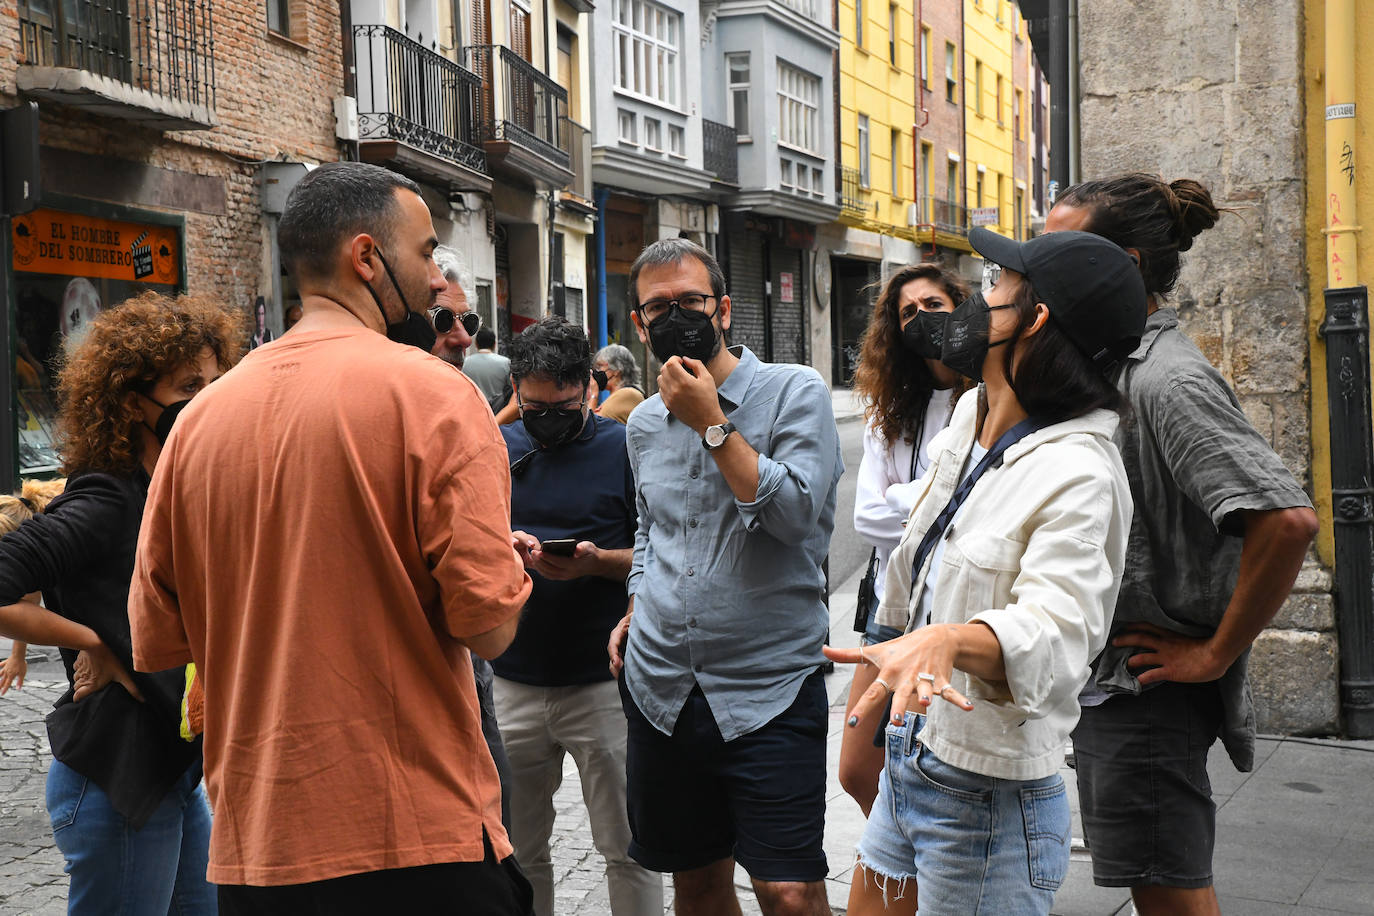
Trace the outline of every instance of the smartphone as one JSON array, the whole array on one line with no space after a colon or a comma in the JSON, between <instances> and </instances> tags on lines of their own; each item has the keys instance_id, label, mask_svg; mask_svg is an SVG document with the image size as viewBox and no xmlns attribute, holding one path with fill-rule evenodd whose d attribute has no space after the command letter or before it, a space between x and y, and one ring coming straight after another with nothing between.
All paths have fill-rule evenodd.
<instances>
[{"instance_id":1,"label":"smartphone","mask_svg":"<svg viewBox=\"0 0 1374 916\"><path fill-rule=\"evenodd\" d=\"M579 542L577 538L548 539L541 543L541 551L560 557L572 557Z\"/></svg>"}]
</instances>

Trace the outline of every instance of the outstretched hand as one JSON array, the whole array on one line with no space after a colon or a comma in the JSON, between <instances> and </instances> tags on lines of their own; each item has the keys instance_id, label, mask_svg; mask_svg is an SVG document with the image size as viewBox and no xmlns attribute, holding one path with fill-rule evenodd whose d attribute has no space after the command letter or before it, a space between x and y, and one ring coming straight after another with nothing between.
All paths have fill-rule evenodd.
<instances>
[{"instance_id":1,"label":"outstretched hand","mask_svg":"<svg viewBox=\"0 0 1374 916\"><path fill-rule=\"evenodd\" d=\"M0 666L0 696L5 695L12 686L15 690L22 689L27 672L27 661L23 651L19 650L13 652Z\"/></svg>"},{"instance_id":2,"label":"outstretched hand","mask_svg":"<svg viewBox=\"0 0 1374 916\"><path fill-rule=\"evenodd\" d=\"M958 649L958 639L952 627L928 626L886 642L849 649L823 648L824 654L834 662L866 664L878 668L877 678L854 705L847 726L855 727L875 710L885 706L888 693L892 695L892 723L900 725L906 712L914 703L924 712L937 697L966 710L972 710L973 704L950 684Z\"/></svg>"}]
</instances>

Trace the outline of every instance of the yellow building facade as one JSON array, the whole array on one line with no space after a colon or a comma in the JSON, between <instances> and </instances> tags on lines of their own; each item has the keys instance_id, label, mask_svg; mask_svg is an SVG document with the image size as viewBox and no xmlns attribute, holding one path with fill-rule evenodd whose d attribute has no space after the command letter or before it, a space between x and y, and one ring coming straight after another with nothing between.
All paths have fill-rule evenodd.
<instances>
[{"instance_id":1,"label":"yellow building facade","mask_svg":"<svg viewBox=\"0 0 1374 916\"><path fill-rule=\"evenodd\" d=\"M1013 47L1018 29L1025 40L1025 21L1017 15L1011 0L964 0L964 39L965 195L971 226L986 220L985 227L1006 235L1014 235L1015 168L1013 164L1017 98L1013 70Z\"/></svg>"},{"instance_id":2,"label":"yellow building facade","mask_svg":"<svg viewBox=\"0 0 1374 916\"><path fill-rule=\"evenodd\" d=\"M916 92L913 0L840 0L838 28L841 37L838 122L842 205L841 224L911 240L910 204L914 201L913 160L913 118Z\"/></svg>"}]
</instances>

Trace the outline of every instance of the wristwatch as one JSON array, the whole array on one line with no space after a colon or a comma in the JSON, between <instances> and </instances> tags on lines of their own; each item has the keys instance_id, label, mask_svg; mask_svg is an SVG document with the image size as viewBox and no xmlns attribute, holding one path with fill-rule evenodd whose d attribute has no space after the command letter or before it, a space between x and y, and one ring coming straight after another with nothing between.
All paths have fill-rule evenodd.
<instances>
[{"instance_id":1,"label":"wristwatch","mask_svg":"<svg viewBox=\"0 0 1374 916\"><path fill-rule=\"evenodd\" d=\"M735 423L727 421L723 424L708 426L705 431L702 440L703 447L709 451L717 449L723 445L729 434L736 431Z\"/></svg>"}]
</instances>

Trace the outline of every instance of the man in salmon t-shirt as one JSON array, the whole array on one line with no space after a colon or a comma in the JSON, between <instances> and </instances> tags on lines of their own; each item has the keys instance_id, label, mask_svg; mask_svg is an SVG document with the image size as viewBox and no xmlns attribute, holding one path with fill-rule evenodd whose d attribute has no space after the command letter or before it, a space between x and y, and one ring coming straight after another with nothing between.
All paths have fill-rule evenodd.
<instances>
[{"instance_id":1,"label":"man in salmon t-shirt","mask_svg":"<svg viewBox=\"0 0 1374 916\"><path fill-rule=\"evenodd\" d=\"M205 685L205 777L214 815L208 876L219 888L220 913L372 913L401 904L404 911L527 914L531 895L501 823L497 772L482 737L469 650L493 659L509 645L532 584L512 546L506 447L483 397L458 369L427 354L435 336L423 312L446 283L430 257L438 239L415 184L378 166L331 162L303 177L289 199L278 231L281 256L299 281L304 315L289 334L252 352L180 417L150 488L130 598L136 668L151 672L194 660Z\"/></svg>"}]
</instances>

